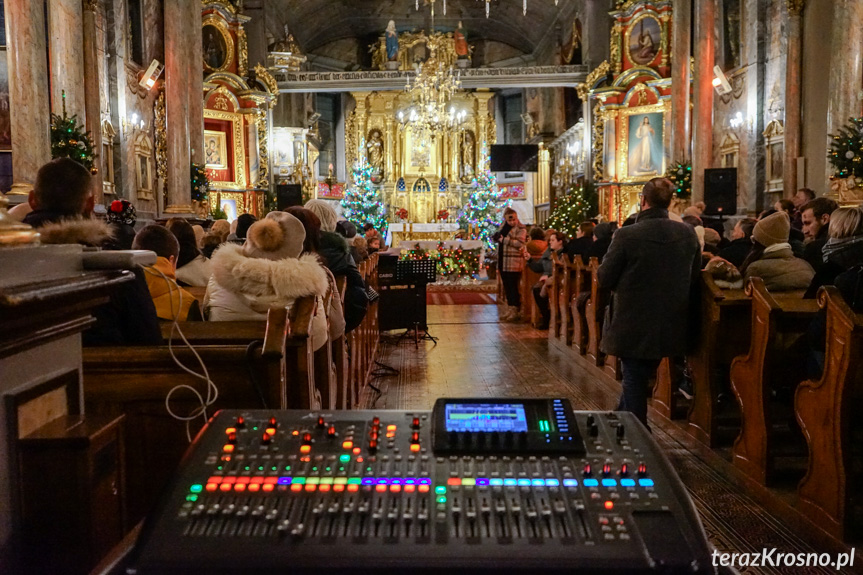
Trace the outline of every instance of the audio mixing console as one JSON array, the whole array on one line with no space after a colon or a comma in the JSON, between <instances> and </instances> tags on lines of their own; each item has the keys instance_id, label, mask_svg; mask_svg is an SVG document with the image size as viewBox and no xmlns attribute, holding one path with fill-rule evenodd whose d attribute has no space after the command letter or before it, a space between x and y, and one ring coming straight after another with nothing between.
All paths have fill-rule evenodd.
<instances>
[{"instance_id":1,"label":"audio mixing console","mask_svg":"<svg viewBox=\"0 0 863 575\"><path fill-rule=\"evenodd\" d=\"M685 488L644 427L629 413L573 412L566 399L440 399L432 411L221 411L197 437L161 504L146 523L127 573L273 573L336 570L460 573L480 571L536 572L713 573L706 537Z\"/></svg>"}]
</instances>

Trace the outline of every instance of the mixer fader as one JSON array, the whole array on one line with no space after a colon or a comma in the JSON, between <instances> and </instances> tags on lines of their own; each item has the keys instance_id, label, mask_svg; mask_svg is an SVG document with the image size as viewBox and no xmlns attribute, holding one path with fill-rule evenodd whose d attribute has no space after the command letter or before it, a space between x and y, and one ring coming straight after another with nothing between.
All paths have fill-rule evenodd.
<instances>
[{"instance_id":1,"label":"mixer fader","mask_svg":"<svg viewBox=\"0 0 863 575\"><path fill-rule=\"evenodd\" d=\"M155 514L148 519L128 573L213 573L310 571L324 568L387 571L507 571L548 570L597 572L712 572L704 531L683 486L645 429L628 413L573 412L567 400L441 399L432 411L356 411L334 412L280 411L224 411L217 414L193 444L179 473Z\"/></svg>"}]
</instances>

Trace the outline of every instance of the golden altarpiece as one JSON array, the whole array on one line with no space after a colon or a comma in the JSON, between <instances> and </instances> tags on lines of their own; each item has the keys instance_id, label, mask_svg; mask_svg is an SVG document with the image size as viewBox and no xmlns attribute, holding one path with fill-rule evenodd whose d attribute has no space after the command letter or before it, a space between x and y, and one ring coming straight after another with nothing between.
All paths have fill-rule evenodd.
<instances>
[{"instance_id":1,"label":"golden altarpiece","mask_svg":"<svg viewBox=\"0 0 863 575\"><path fill-rule=\"evenodd\" d=\"M650 178L665 175L669 161L669 153L671 94L671 74L670 61L672 6L671 0L647 1L630 0L618 3L618 9L610 14L614 17L610 43L610 60L602 63L589 74L586 82L578 87L579 95L592 113L592 149L594 180L599 188L600 214L604 219L622 221L638 207L640 190Z\"/></svg>"},{"instance_id":2,"label":"golden altarpiece","mask_svg":"<svg viewBox=\"0 0 863 575\"><path fill-rule=\"evenodd\" d=\"M352 92L353 106L346 120L346 159L349 170L357 160L364 158L373 169L373 183L377 186L390 218L402 207L408 211L407 221L417 223L454 221L462 205L467 188L476 174L487 167L489 148L496 141L496 131L492 103L493 93L486 90L458 91L448 104L450 111L461 115L459 121L436 131L431 139L418 138L409 123L403 124L398 121L397 113L412 104L406 91ZM419 32L399 35L399 68L405 71L419 65L425 71L440 66L451 68L456 60L453 34ZM372 47L374 61L380 66L385 60L383 43ZM440 218L441 212L448 212L448 217Z\"/></svg>"}]
</instances>

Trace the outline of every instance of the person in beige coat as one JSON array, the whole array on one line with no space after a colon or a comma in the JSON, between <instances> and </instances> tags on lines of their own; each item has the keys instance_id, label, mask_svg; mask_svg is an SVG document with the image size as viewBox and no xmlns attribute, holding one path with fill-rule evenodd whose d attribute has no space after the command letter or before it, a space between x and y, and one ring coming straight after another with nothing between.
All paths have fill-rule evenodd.
<instances>
[{"instance_id":1,"label":"person in beige coat","mask_svg":"<svg viewBox=\"0 0 863 575\"><path fill-rule=\"evenodd\" d=\"M745 286L751 277L760 277L769 291L805 290L809 285L815 273L812 267L804 260L794 256L789 240L791 226L789 218L784 212L777 212L761 220L755 225L752 235L753 247L740 268Z\"/></svg>"}]
</instances>

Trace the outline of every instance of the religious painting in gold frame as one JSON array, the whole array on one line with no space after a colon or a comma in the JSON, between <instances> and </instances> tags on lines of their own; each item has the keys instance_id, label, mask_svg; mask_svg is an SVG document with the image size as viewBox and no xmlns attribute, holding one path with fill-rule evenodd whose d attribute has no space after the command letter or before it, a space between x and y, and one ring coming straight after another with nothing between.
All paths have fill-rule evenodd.
<instances>
[{"instance_id":1,"label":"religious painting in gold frame","mask_svg":"<svg viewBox=\"0 0 863 575\"><path fill-rule=\"evenodd\" d=\"M209 119L226 121L230 122L230 132L226 136L226 146L232 146L233 154L233 168L232 173L233 179L226 181L211 180L211 188L218 189L244 189L246 185L246 177L245 152L243 142L243 116L239 114L214 110L207 108L203 111L205 120ZM205 133L205 151L207 144L206 133L208 129ZM231 166L226 166L229 171Z\"/></svg>"},{"instance_id":2,"label":"religious painting in gold frame","mask_svg":"<svg viewBox=\"0 0 863 575\"><path fill-rule=\"evenodd\" d=\"M438 157L437 148L441 138L437 138L422 146L418 145L418 139L414 137L413 131L410 128L404 131L405 137L405 144L403 151L406 157L403 163L405 175L414 176L419 176L425 174L436 174L438 169L437 162Z\"/></svg>"},{"instance_id":3,"label":"religious painting in gold frame","mask_svg":"<svg viewBox=\"0 0 863 575\"><path fill-rule=\"evenodd\" d=\"M657 17L650 13L645 13L634 20L630 26L626 38L626 48L629 59L635 66L648 66L657 58L662 42L662 27Z\"/></svg>"},{"instance_id":4,"label":"religious painting in gold frame","mask_svg":"<svg viewBox=\"0 0 863 575\"><path fill-rule=\"evenodd\" d=\"M227 158L226 132L206 130L204 132L204 144L205 164L206 168L221 169L228 169Z\"/></svg>"},{"instance_id":5,"label":"religious painting in gold frame","mask_svg":"<svg viewBox=\"0 0 863 575\"><path fill-rule=\"evenodd\" d=\"M210 208L213 212L216 208L220 208L226 211L229 221L245 213L249 212L248 206L246 206L246 194L243 192L221 191L209 194Z\"/></svg>"},{"instance_id":6,"label":"religious painting in gold frame","mask_svg":"<svg viewBox=\"0 0 863 575\"><path fill-rule=\"evenodd\" d=\"M639 182L663 175L666 170L666 151L668 147L669 130L667 125L669 101L665 100L657 104L619 109L618 160L617 173L619 182Z\"/></svg>"},{"instance_id":7,"label":"religious painting in gold frame","mask_svg":"<svg viewBox=\"0 0 863 575\"><path fill-rule=\"evenodd\" d=\"M206 72L214 72L227 70L233 61L234 55L234 41L224 20L216 15L211 14L202 21L203 65Z\"/></svg>"}]
</instances>

